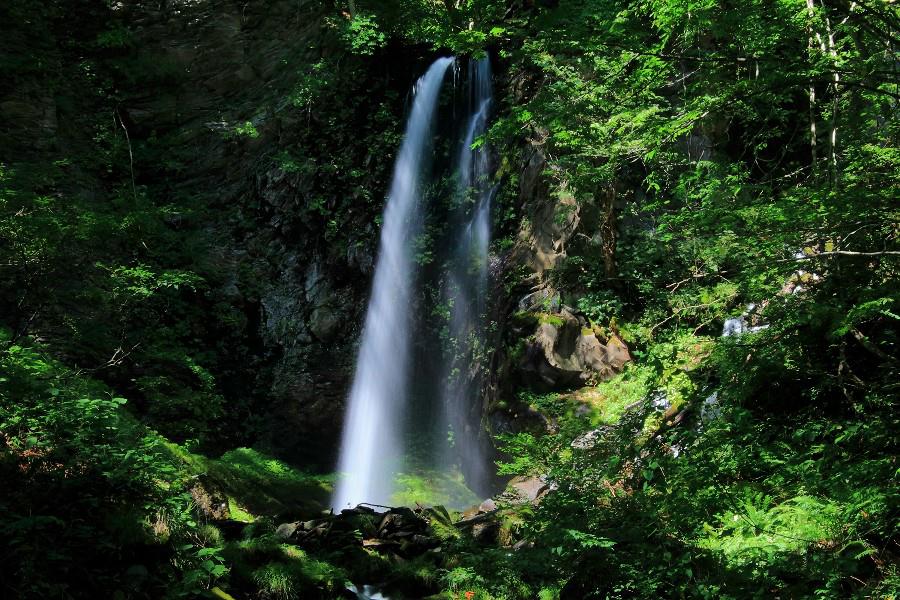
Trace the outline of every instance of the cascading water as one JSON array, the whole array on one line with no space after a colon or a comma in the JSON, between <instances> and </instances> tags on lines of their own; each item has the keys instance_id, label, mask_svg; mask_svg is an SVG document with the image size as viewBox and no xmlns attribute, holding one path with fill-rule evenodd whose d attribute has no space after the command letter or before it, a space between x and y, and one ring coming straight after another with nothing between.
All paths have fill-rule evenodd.
<instances>
[{"instance_id":1,"label":"cascading water","mask_svg":"<svg viewBox=\"0 0 900 600\"><path fill-rule=\"evenodd\" d=\"M490 59L486 56L469 64L470 98L469 116L457 163L460 209L465 216L458 221L458 230L451 235L456 249L449 262L444 292L445 300L450 306L449 337L450 347L444 358L442 401L443 427L451 441L442 458L443 468L460 467L469 487L478 491L486 489L487 474L480 429L480 407L472 402L478 395L480 385L478 352L483 346L483 324L488 275L488 250L490 239L491 200L496 189L490 179L490 155L484 143L473 149L473 143L485 133L492 106L492 88Z\"/></svg>"},{"instance_id":2,"label":"cascading water","mask_svg":"<svg viewBox=\"0 0 900 600\"><path fill-rule=\"evenodd\" d=\"M332 503L337 510L363 502L385 504L390 501L394 485L394 475L402 461L400 431L403 408L406 401L409 364L410 328L409 317L412 283L416 274L410 244L417 232L421 217L420 195L427 162L424 158L430 145L432 128L440 90L446 71L455 59L439 57L415 85L415 97L407 123L405 137L396 160L394 173L384 212L377 263L343 431L338 469L341 474Z\"/></svg>"}]
</instances>

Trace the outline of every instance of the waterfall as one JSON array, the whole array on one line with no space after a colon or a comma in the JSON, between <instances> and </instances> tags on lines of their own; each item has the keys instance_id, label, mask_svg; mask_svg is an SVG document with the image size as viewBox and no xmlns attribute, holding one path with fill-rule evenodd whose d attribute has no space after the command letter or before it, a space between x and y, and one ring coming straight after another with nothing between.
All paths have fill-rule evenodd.
<instances>
[{"instance_id":1,"label":"waterfall","mask_svg":"<svg viewBox=\"0 0 900 600\"><path fill-rule=\"evenodd\" d=\"M481 407L475 400L480 397L479 351L483 349L484 337L483 328L488 276L488 248L490 240L491 199L496 189L490 180L490 155L485 144L472 148L474 142L486 132L492 104L492 88L490 59L486 56L469 62L470 107L464 135L457 160L459 209L464 216L458 220L457 229L449 238L456 244L445 278L444 299L450 306L449 335L450 347L444 356L442 400L443 427L450 441L442 458L443 468L458 467L465 476L468 487L478 491L485 490L488 477L480 425Z\"/></svg>"},{"instance_id":2,"label":"waterfall","mask_svg":"<svg viewBox=\"0 0 900 600\"><path fill-rule=\"evenodd\" d=\"M341 474L332 503L337 510L360 503L388 504L394 487L394 476L402 461L401 424L406 397L410 360L410 312L412 283L415 277L415 266L410 245L418 230L421 219L420 192L428 162L424 159L430 147L432 127L440 90L446 71L455 59L438 58L416 84L413 103L406 127L405 137L396 160L393 177L384 212L377 263L343 431L338 470Z\"/></svg>"}]
</instances>

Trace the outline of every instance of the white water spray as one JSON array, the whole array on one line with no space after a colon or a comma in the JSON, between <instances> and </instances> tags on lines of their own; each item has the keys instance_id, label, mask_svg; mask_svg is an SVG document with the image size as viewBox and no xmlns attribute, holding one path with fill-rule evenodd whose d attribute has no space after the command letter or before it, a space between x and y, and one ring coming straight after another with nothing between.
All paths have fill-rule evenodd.
<instances>
[{"instance_id":1,"label":"white water spray","mask_svg":"<svg viewBox=\"0 0 900 600\"><path fill-rule=\"evenodd\" d=\"M333 507L338 510L361 503L388 504L394 489L394 477L402 460L401 428L403 408L406 401L409 366L411 286L415 276L415 266L410 245L421 219L419 202L424 169L440 90L446 71L455 59L439 57L416 84L414 101L407 124L405 137L396 160L394 173L384 212L377 263L343 431L339 463L340 478L332 502Z\"/></svg>"}]
</instances>

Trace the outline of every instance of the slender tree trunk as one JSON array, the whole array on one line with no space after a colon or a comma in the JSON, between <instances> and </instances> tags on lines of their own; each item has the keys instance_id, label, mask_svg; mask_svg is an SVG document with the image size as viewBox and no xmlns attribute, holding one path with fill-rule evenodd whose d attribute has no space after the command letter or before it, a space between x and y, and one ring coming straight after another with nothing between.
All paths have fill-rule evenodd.
<instances>
[{"instance_id":1,"label":"slender tree trunk","mask_svg":"<svg viewBox=\"0 0 900 600\"><path fill-rule=\"evenodd\" d=\"M837 53L834 38L834 33L831 26L830 18L826 16L825 20L827 45L828 53L831 58L833 63L832 78L834 95L830 123L829 148L830 148L830 172L832 184L837 182L838 167L837 158L837 142L839 98L840 75L837 71Z\"/></svg>"},{"instance_id":2,"label":"slender tree trunk","mask_svg":"<svg viewBox=\"0 0 900 600\"><path fill-rule=\"evenodd\" d=\"M809 103L810 140L811 160L813 174L815 174L817 170L817 141L816 118L816 104L815 87L811 82L808 89Z\"/></svg>"},{"instance_id":3,"label":"slender tree trunk","mask_svg":"<svg viewBox=\"0 0 900 600\"><path fill-rule=\"evenodd\" d=\"M814 177L818 174L817 137L817 128L816 124L817 110L816 95L814 83L811 81L809 85L809 103L810 137L811 160L812 172ZM817 41L823 53L825 48L820 35L814 31L814 27L815 7L814 0L806 0L808 19L808 46L810 58L813 57Z\"/></svg>"},{"instance_id":4,"label":"slender tree trunk","mask_svg":"<svg viewBox=\"0 0 900 600\"><path fill-rule=\"evenodd\" d=\"M457 8L452 0L443 0L450 22L454 25L458 25L459 15L457 11Z\"/></svg>"},{"instance_id":5,"label":"slender tree trunk","mask_svg":"<svg viewBox=\"0 0 900 600\"><path fill-rule=\"evenodd\" d=\"M615 184L613 183L603 190L601 192L603 200L603 219L600 226L600 230L603 256L604 262L604 272L607 279L615 280L617 273L616 257L617 237L617 217L615 209L616 196L617 197Z\"/></svg>"}]
</instances>

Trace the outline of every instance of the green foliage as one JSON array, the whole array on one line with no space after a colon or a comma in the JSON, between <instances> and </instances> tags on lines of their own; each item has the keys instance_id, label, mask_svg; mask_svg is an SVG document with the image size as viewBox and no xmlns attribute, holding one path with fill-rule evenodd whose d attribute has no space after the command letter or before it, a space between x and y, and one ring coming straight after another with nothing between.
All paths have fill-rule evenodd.
<instances>
[{"instance_id":1,"label":"green foliage","mask_svg":"<svg viewBox=\"0 0 900 600\"><path fill-rule=\"evenodd\" d=\"M423 232L415 237L412 241L413 260L420 266L425 266L434 261L434 253L432 235L428 232Z\"/></svg>"},{"instance_id":2,"label":"green foliage","mask_svg":"<svg viewBox=\"0 0 900 600\"><path fill-rule=\"evenodd\" d=\"M268 597L278 600L288 600L297 596L298 591L296 588L295 579L297 576L288 566L278 563L270 563L254 572L253 578L261 593Z\"/></svg>"},{"instance_id":3,"label":"green foliage","mask_svg":"<svg viewBox=\"0 0 900 600\"><path fill-rule=\"evenodd\" d=\"M315 102L328 91L335 80L334 65L324 60L320 60L312 65L307 70L300 72L298 80L289 96L289 101L294 107L311 109Z\"/></svg>"},{"instance_id":4,"label":"green foliage","mask_svg":"<svg viewBox=\"0 0 900 600\"><path fill-rule=\"evenodd\" d=\"M117 25L114 27L102 32L97 35L96 44L102 48L126 48L134 44L134 40L132 36L132 32L122 25Z\"/></svg>"},{"instance_id":5,"label":"green foliage","mask_svg":"<svg viewBox=\"0 0 900 600\"><path fill-rule=\"evenodd\" d=\"M233 129L228 133L228 137L238 137L236 138L245 137L253 139L259 138L260 134L255 125L250 121L246 121L233 127Z\"/></svg>"},{"instance_id":6,"label":"green foliage","mask_svg":"<svg viewBox=\"0 0 900 600\"><path fill-rule=\"evenodd\" d=\"M282 598L287 599L300 597L321 598L332 597L337 591L342 589L347 576L344 571L328 562L314 558L295 546L282 543L269 533L245 540L227 543L222 552L227 561L233 565L232 584L265 598Z\"/></svg>"},{"instance_id":7,"label":"green foliage","mask_svg":"<svg viewBox=\"0 0 900 600\"><path fill-rule=\"evenodd\" d=\"M112 292L116 300L124 304L131 301L136 302L147 300L160 290L167 289L177 290L183 288L196 291L198 284L203 280L197 275L188 271L170 270L159 273L155 272L146 265L138 265L133 267L117 266L113 267L97 263L96 267L108 271L112 286Z\"/></svg>"},{"instance_id":8,"label":"green foliage","mask_svg":"<svg viewBox=\"0 0 900 600\"><path fill-rule=\"evenodd\" d=\"M398 474L396 480L396 491L391 501L395 506L440 505L455 509L463 509L478 503L480 499L466 485L462 475L458 473L447 473L431 470L425 471L417 470L411 472Z\"/></svg>"},{"instance_id":9,"label":"green foliage","mask_svg":"<svg viewBox=\"0 0 900 600\"><path fill-rule=\"evenodd\" d=\"M718 516L720 523L717 528L709 527L709 540L701 540L699 545L723 554L728 562L740 567L750 564L766 565L777 561L780 555L803 552L810 546L829 544L835 535L840 533L837 529L839 508L833 504L826 504L814 498L803 496L794 497L777 504L770 498L755 493L749 498L736 501L735 512L728 511Z\"/></svg>"},{"instance_id":10,"label":"green foliage","mask_svg":"<svg viewBox=\"0 0 900 600\"><path fill-rule=\"evenodd\" d=\"M568 0L564 2L358 0L352 14L328 20L336 48L292 49L260 104L239 107L223 97L223 115L278 115L278 147L266 149L257 176L275 164L296 201L274 208L253 198L230 213L182 182L197 162L189 130L157 131L140 117L147 89L180 94L184 70L139 43L131 6L5 3L0 10L9 52L0 53L0 67L12 91L2 105L20 116L0 143L0 470L3 583L18 597L192 597L221 584L261 597L334 597L349 577L337 562L368 578L389 570L408 581L436 583L434 567L417 558L401 565L370 555L313 556L274 539L272 514L317 514L330 491L331 479L308 475L258 450L243 447L267 399L266 365L247 360L249 311L215 292L230 279L212 223L239 221L238 235L275 221L287 231L321 231L324 260L367 251L376 228L391 157L399 142L402 100L372 58L387 56L388 42L477 57L489 47L510 86L486 141L500 150L498 173L507 180L497 202L498 249L515 258L519 227L532 207L519 206L523 148L541 148L554 225L579 221L550 280L595 326L617 327L637 361L613 380L563 394L502 390L522 405L547 415L550 432L504 435L503 475L544 475L554 488L535 506L503 509L503 534L527 542L516 550L479 546L442 521L442 586L450 595L474 591L477 598L631 597L768 598L890 597L900 586L896 557L898 512L896 384L898 372L897 239L897 20L890 2L713 2ZM223 489L232 519L249 522L242 541L198 522L185 486L207 478ZM456 479L446 483L427 473L404 476L401 500L475 501ZM513 326L564 325L549 304L538 312L513 315ZM225 137L263 142L257 117L227 126ZM249 306L259 299L258 271L236 269ZM744 314L755 332L720 338L724 320ZM433 263L434 232L414 241L420 263ZM524 275L511 266L506 290L517 294Z\"/></svg>"},{"instance_id":11,"label":"green foliage","mask_svg":"<svg viewBox=\"0 0 900 600\"><path fill-rule=\"evenodd\" d=\"M874 56L861 44L860 19L875 18L817 2L812 17L796 2L723 8L715 3L604 3L584 0L560 4L533 16L534 32L500 50L535 88L510 105L490 132L494 146L516 147L525 128L541 139L551 163L544 175L556 193L575 196L584 229L567 241L566 258L551 274L553 285L596 324L616 318L637 362L613 380L559 398L529 397L527 403L553 419L553 433L506 435L502 474L543 475L556 487L525 520L521 532L546 570L514 567L515 577L502 577L472 562L480 589L499 596L511 580L526 580L530 596L556 585L570 597L860 597L890 588L897 573L883 549L896 542L896 474L886 457L896 453L896 418L884 400L894 394L897 371L896 256L896 212L887 198L897 190L895 163L896 118L884 111L898 90L892 78L863 75ZM833 85L834 63L808 39L812 30L827 39L827 26L838 40L837 58L868 90ZM614 189L615 272L610 273L598 244L608 189ZM720 339L723 321L746 312L746 321L758 331ZM815 157L808 134L811 111L819 132ZM865 443L845 445L863 429L871 436ZM864 177L863 155L872 157L871 176ZM820 103L809 105L809 85L813 85ZM822 132L837 130L836 148ZM704 402L716 391L715 411Z\"/></svg>"},{"instance_id":12,"label":"green foliage","mask_svg":"<svg viewBox=\"0 0 900 600\"><path fill-rule=\"evenodd\" d=\"M621 299L610 290L600 290L596 292L589 292L582 296L577 301L577 308L585 314L592 321L598 323L604 323L621 314L623 308Z\"/></svg>"},{"instance_id":13,"label":"green foliage","mask_svg":"<svg viewBox=\"0 0 900 600\"><path fill-rule=\"evenodd\" d=\"M370 55L385 44L386 38L385 34L381 31L373 15L368 14L356 13L349 21L346 26L343 36L345 42L351 52L361 55Z\"/></svg>"},{"instance_id":14,"label":"green foliage","mask_svg":"<svg viewBox=\"0 0 900 600\"><path fill-rule=\"evenodd\" d=\"M179 482L180 474L160 436L140 425L123 409L126 399L114 396L103 384L65 368L45 354L39 346L11 343L8 330L0 338L0 425L3 434L0 449L0 482L8 492L0 504L4 550L1 557L15 587L23 598L54 596L72 588L87 593L129 587L147 594L176 596L206 589L226 572L214 553L186 542L193 539L196 523L190 511L190 497ZM179 566L158 560L160 546L173 555ZM153 575L145 566L154 564Z\"/></svg>"},{"instance_id":15,"label":"green foliage","mask_svg":"<svg viewBox=\"0 0 900 600\"><path fill-rule=\"evenodd\" d=\"M252 521L255 515L273 515L292 511L313 515L321 511L333 490L333 475L314 475L297 469L258 450L247 448L238 448L227 452L217 459L209 458L203 455L191 453L176 445L169 445L169 449L183 463L186 470L195 475L210 477L227 494L232 518L247 522Z\"/></svg>"}]
</instances>

